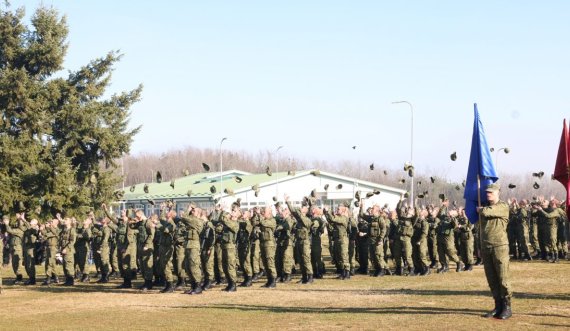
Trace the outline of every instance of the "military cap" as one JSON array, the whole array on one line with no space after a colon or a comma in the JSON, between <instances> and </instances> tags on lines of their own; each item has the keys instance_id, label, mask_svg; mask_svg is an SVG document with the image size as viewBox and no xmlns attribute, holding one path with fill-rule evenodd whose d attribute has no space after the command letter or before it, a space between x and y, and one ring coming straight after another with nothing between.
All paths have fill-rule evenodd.
<instances>
[{"instance_id":1,"label":"military cap","mask_svg":"<svg viewBox=\"0 0 570 331\"><path fill-rule=\"evenodd\" d=\"M402 179L401 178L399 182L402 184L403 184L407 181L403 178Z\"/></svg>"},{"instance_id":2,"label":"military cap","mask_svg":"<svg viewBox=\"0 0 570 331\"><path fill-rule=\"evenodd\" d=\"M277 200L278 200L276 196L273 196L272 199L275 203Z\"/></svg>"},{"instance_id":3,"label":"military cap","mask_svg":"<svg viewBox=\"0 0 570 331\"><path fill-rule=\"evenodd\" d=\"M134 192L136 188L135 184L134 186L133 184L130 188L130 192Z\"/></svg>"},{"instance_id":4,"label":"military cap","mask_svg":"<svg viewBox=\"0 0 570 331\"><path fill-rule=\"evenodd\" d=\"M382 194L381 193L381 191L379 190L375 190L372 192L376 195Z\"/></svg>"},{"instance_id":5,"label":"military cap","mask_svg":"<svg viewBox=\"0 0 570 331\"><path fill-rule=\"evenodd\" d=\"M535 189L539 189L540 187L540 186L536 181L533 185L534 190Z\"/></svg>"},{"instance_id":6,"label":"military cap","mask_svg":"<svg viewBox=\"0 0 570 331\"><path fill-rule=\"evenodd\" d=\"M234 194L234 193L233 189L229 188L225 188L224 191L224 193L228 194L233 196Z\"/></svg>"},{"instance_id":7,"label":"military cap","mask_svg":"<svg viewBox=\"0 0 570 331\"><path fill-rule=\"evenodd\" d=\"M241 206L241 201L242 199L241 198L237 198L236 202L234 202L238 204L238 206Z\"/></svg>"},{"instance_id":8,"label":"military cap","mask_svg":"<svg viewBox=\"0 0 570 331\"><path fill-rule=\"evenodd\" d=\"M329 184L325 184L324 189L326 192L328 190L329 186Z\"/></svg>"},{"instance_id":9,"label":"military cap","mask_svg":"<svg viewBox=\"0 0 570 331\"><path fill-rule=\"evenodd\" d=\"M461 188L458 184L457 186L456 184L455 189L459 191L460 189L461 191Z\"/></svg>"},{"instance_id":10,"label":"military cap","mask_svg":"<svg viewBox=\"0 0 570 331\"><path fill-rule=\"evenodd\" d=\"M216 193L216 188L213 184L210 188L210 192L213 194Z\"/></svg>"},{"instance_id":11,"label":"military cap","mask_svg":"<svg viewBox=\"0 0 570 331\"><path fill-rule=\"evenodd\" d=\"M310 194L311 197L316 197L316 189L313 189Z\"/></svg>"},{"instance_id":12,"label":"military cap","mask_svg":"<svg viewBox=\"0 0 570 331\"><path fill-rule=\"evenodd\" d=\"M339 190L343 188L343 185L341 184L339 184L335 187Z\"/></svg>"},{"instance_id":13,"label":"military cap","mask_svg":"<svg viewBox=\"0 0 570 331\"><path fill-rule=\"evenodd\" d=\"M409 177L414 177L414 169L415 168L411 167L408 169L408 173Z\"/></svg>"},{"instance_id":14,"label":"military cap","mask_svg":"<svg viewBox=\"0 0 570 331\"><path fill-rule=\"evenodd\" d=\"M175 180L171 180L170 185L170 186L173 190L175 187Z\"/></svg>"},{"instance_id":15,"label":"military cap","mask_svg":"<svg viewBox=\"0 0 570 331\"><path fill-rule=\"evenodd\" d=\"M149 192L149 187L146 183L143 188L143 190L147 195Z\"/></svg>"},{"instance_id":16,"label":"military cap","mask_svg":"<svg viewBox=\"0 0 570 331\"><path fill-rule=\"evenodd\" d=\"M466 180L463 180L462 183L462 187L465 187L466 185Z\"/></svg>"},{"instance_id":17,"label":"military cap","mask_svg":"<svg viewBox=\"0 0 570 331\"><path fill-rule=\"evenodd\" d=\"M254 191L254 196L257 197L259 196L259 190L255 190L257 191Z\"/></svg>"},{"instance_id":18,"label":"military cap","mask_svg":"<svg viewBox=\"0 0 570 331\"><path fill-rule=\"evenodd\" d=\"M439 193L439 199L443 201L447 200L446 199L446 198L445 194L441 193L440 195Z\"/></svg>"},{"instance_id":19,"label":"military cap","mask_svg":"<svg viewBox=\"0 0 570 331\"><path fill-rule=\"evenodd\" d=\"M114 196L115 194L115 196L118 200L122 199L124 195L124 191L120 190L122 191L115 191Z\"/></svg>"},{"instance_id":20,"label":"military cap","mask_svg":"<svg viewBox=\"0 0 570 331\"><path fill-rule=\"evenodd\" d=\"M204 163L202 163L202 166L205 171L208 172L210 171L210 166L208 164Z\"/></svg>"},{"instance_id":21,"label":"military cap","mask_svg":"<svg viewBox=\"0 0 570 331\"><path fill-rule=\"evenodd\" d=\"M384 175L388 175L388 174L387 170L384 170L383 173Z\"/></svg>"},{"instance_id":22,"label":"military cap","mask_svg":"<svg viewBox=\"0 0 570 331\"><path fill-rule=\"evenodd\" d=\"M255 191L259 190L259 184L256 184L252 186L251 189Z\"/></svg>"},{"instance_id":23,"label":"military cap","mask_svg":"<svg viewBox=\"0 0 570 331\"><path fill-rule=\"evenodd\" d=\"M154 200L150 199L147 200L147 201L150 205L155 206L155 204Z\"/></svg>"},{"instance_id":24,"label":"military cap","mask_svg":"<svg viewBox=\"0 0 570 331\"><path fill-rule=\"evenodd\" d=\"M404 195L405 198L409 198L409 192L405 192Z\"/></svg>"},{"instance_id":25,"label":"military cap","mask_svg":"<svg viewBox=\"0 0 570 331\"><path fill-rule=\"evenodd\" d=\"M435 183L436 180L435 177L430 177L430 180L432 184Z\"/></svg>"},{"instance_id":26,"label":"military cap","mask_svg":"<svg viewBox=\"0 0 570 331\"><path fill-rule=\"evenodd\" d=\"M338 206L341 207L342 206L343 207L347 207L348 209L349 205L345 202L340 202Z\"/></svg>"},{"instance_id":27,"label":"military cap","mask_svg":"<svg viewBox=\"0 0 570 331\"><path fill-rule=\"evenodd\" d=\"M508 187L509 189L513 189L517 187L516 186L515 184L509 184Z\"/></svg>"},{"instance_id":28,"label":"military cap","mask_svg":"<svg viewBox=\"0 0 570 331\"><path fill-rule=\"evenodd\" d=\"M372 172L374 169L374 163L370 164L370 165L369 167Z\"/></svg>"},{"instance_id":29,"label":"military cap","mask_svg":"<svg viewBox=\"0 0 570 331\"><path fill-rule=\"evenodd\" d=\"M354 198L357 200L360 200L360 196L361 192L360 190L358 191L356 191L355 194Z\"/></svg>"},{"instance_id":30,"label":"military cap","mask_svg":"<svg viewBox=\"0 0 570 331\"><path fill-rule=\"evenodd\" d=\"M192 193L192 190L188 190L187 192L187 196L190 197L191 197Z\"/></svg>"},{"instance_id":31,"label":"military cap","mask_svg":"<svg viewBox=\"0 0 570 331\"><path fill-rule=\"evenodd\" d=\"M289 170L288 173L288 175L293 176L295 176L295 171L291 170Z\"/></svg>"},{"instance_id":32,"label":"military cap","mask_svg":"<svg viewBox=\"0 0 570 331\"><path fill-rule=\"evenodd\" d=\"M360 205L359 201L354 201L354 205L355 207L359 207Z\"/></svg>"},{"instance_id":33,"label":"military cap","mask_svg":"<svg viewBox=\"0 0 570 331\"><path fill-rule=\"evenodd\" d=\"M92 174L90 177L89 182L90 180L90 183L94 185L97 184L97 178L96 174Z\"/></svg>"},{"instance_id":34,"label":"military cap","mask_svg":"<svg viewBox=\"0 0 570 331\"><path fill-rule=\"evenodd\" d=\"M539 171L541 172L533 173L533 177L543 178L542 177L544 176L544 172L543 171Z\"/></svg>"},{"instance_id":35,"label":"military cap","mask_svg":"<svg viewBox=\"0 0 570 331\"><path fill-rule=\"evenodd\" d=\"M189 170L187 169L186 168L183 172L184 177L185 176L189 176L190 174Z\"/></svg>"},{"instance_id":36,"label":"military cap","mask_svg":"<svg viewBox=\"0 0 570 331\"><path fill-rule=\"evenodd\" d=\"M485 190L487 192L496 192L500 191L500 185L496 183L488 184Z\"/></svg>"},{"instance_id":37,"label":"military cap","mask_svg":"<svg viewBox=\"0 0 570 331\"><path fill-rule=\"evenodd\" d=\"M417 184L418 186L422 185L422 181L418 181Z\"/></svg>"},{"instance_id":38,"label":"military cap","mask_svg":"<svg viewBox=\"0 0 570 331\"><path fill-rule=\"evenodd\" d=\"M160 171L157 171L156 176L156 181L157 183L161 183L162 181L162 176Z\"/></svg>"},{"instance_id":39,"label":"military cap","mask_svg":"<svg viewBox=\"0 0 570 331\"><path fill-rule=\"evenodd\" d=\"M266 171L265 171L268 176L272 176L272 174L271 170L269 166L267 166L266 169Z\"/></svg>"},{"instance_id":40,"label":"military cap","mask_svg":"<svg viewBox=\"0 0 570 331\"><path fill-rule=\"evenodd\" d=\"M375 195L374 194L373 192L370 192L366 193L366 198L369 198Z\"/></svg>"},{"instance_id":41,"label":"military cap","mask_svg":"<svg viewBox=\"0 0 570 331\"><path fill-rule=\"evenodd\" d=\"M450 155L450 159L453 161L456 161L457 157L457 153L455 152L454 152Z\"/></svg>"},{"instance_id":42,"label":"military cap","mask_svg":"<svg viewBox=\"0 0 570 331\"><path fill-rule=\"evenodd\" d=\"M319 176L320 174L320 170L314 170L309 173L312 174L314 176Z\"/></svg>"},{"instance_id":43,"label":"military cap","mask_svg":"<svg viewBox=\"0 0 570 331\"><path fill-rule=\"evenodd\" d=\"M418 194L417 197L420 198L420 199L425 197L424 194Z\"/></svg>"},{"instance_id":44,"label":"military cap","mask_svg":"<svg viewBox=\"0 0 570 331\"><path fill-rule=\"evenodd\" d=\"M351 147L353 148L351 149L356 149L358 147L355 145Z\"/></svg>"},{"instance_id":45,"label":"military cap","mask_svg":"<svg viewBox=\"0 0 570 331\"><path fill-rule=\"evenodd\" d=\"M241 183L242 182L242 178L238 176L237 176L234 178L237 183Z\"/></svg>"},{"instance_id":46,"label":"military cap","mask_svg":"<svg viewBox=\"0 0 570 331\"><path fill-rule=\"evenodd\" d=\"M408 164L410 163L405 163L403 169L404 171L408 171L412 165Z\"/></svg>"}]
</instances>

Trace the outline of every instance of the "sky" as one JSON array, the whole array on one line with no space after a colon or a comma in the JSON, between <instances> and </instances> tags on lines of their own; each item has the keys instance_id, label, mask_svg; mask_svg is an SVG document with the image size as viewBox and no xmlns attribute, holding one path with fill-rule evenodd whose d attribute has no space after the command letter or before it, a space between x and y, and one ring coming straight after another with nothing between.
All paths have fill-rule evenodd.
<instances>
[{"instance_id":1,"label":"sky","mask_svg":"<svg viewBox=\"0 0 570 331\"><path fill-rule=\"evenodd\" d=\"M12 7L25 6L28 16L40 5L52 6L67 17L69 28L69 48L65 64L66 70L75 70L112 50L119 50L124 56L115 69L109 93L116 93L144 85L142 100L132 107L131 127L143 125L132 145L131 154L156 153L192 146L218 149L222 137L228 137L223 149L248 152L271 151L283 146L279 156L333 162L348 159L395 168L410 160L411 111L407 104L391 104L404 99L413 105L414 123L413 161L417 173L437 171L459 181L466 176L473 124L473 104L477 102L489 145L497 148L508 147L511 153L497 155L499 173L526 174L542 170L549 174L553 172L564 117L570 116L570 41L570 2L564 1L280 1L141 1L11 0ZM455 151L459 158L453 163L448 156Z\"/></svg>"}]
</instances>

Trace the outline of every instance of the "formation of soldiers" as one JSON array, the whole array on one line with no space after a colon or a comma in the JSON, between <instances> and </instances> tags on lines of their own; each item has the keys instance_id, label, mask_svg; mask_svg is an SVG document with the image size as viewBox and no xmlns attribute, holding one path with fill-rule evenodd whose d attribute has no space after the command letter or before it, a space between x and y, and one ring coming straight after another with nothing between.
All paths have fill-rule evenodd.
<instances>
[{"instance_id":1,"label":"formation of soldiers","mask_svg":"<svg viewBox=\"0 0 570 331\"><path fill-rule=\"evenodd\" d=\"M59 216L42 224L35 219L28 220L25 213L16 214L14 219L4 216L1 228L0 252L4 252L3 263L10 261L16 277L13 284L36 285L36 266L43 262L45 275L43 285L58 284L60 280L56 265L63 264L64 286L72 286L77 282L90 283L88 263L90 255L95 263L97 283L106 283L119 276L124 280L119 288L133 288L133 280L142 278L141 291L148 291L159 285L163 294L185 289L187 294L199 294L225 282L225 291L234 292L238 286L249 287L264 276L266 281L263 287L274 288L280 282L291 282L293 274L301 274L300 284L309 284L323 277L326 271L322 255L323 239L328 237L331 260L339 279L346 280L356 273L378 277L388 275L428 275L434 270L441 274L449 271L450 261L454 263L456 272L467 271L482 263L479 228L468 221L462 208L444 198L439 206L410 206L403 195L395 210L375 205L366 209L358 191L353 209L342 203L334 210L318 207L313 193L303 199L300 207L294 206L285 195L285 204L242 210L238 200L226 209L219 205L209 212L191 204L187 211L177 214L172 201L160 204L160 215L145 216L142 210L125 209L118 215L112 215L106 205L101 205L105 216L97 219L92 212L83 220ZM559 200L540 197L531 200L508 200L510 208L508 228L509 250L513 259L530 260L538 258L555 263L568 255L568 220Z\"/></svg>"}]
</instances>

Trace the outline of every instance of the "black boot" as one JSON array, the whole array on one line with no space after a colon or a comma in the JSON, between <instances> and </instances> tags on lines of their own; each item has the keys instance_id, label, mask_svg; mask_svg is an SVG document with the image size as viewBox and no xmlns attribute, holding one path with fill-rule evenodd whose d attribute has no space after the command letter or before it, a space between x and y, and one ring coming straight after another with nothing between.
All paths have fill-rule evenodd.
<instances>
[{"instance_id":1,"label":"black boot","mask_svg":"<svg viewBox=\"0 0 570 331\"><path fill-rule=\"evenodd\" d=\"M403 274L402 269L402 267L396 267L395 275L401 276Z\"/></svg>"},{"instance_id":2,"label":"black boot","mask_svg":"<svg viewBox=\"0 0 570 331\"><path fill-rule=\"evenodd\" d=\"M85 283L90 281L90 278L88 274L86 273L82 275L80 282Z\"/></svg>"},{"instance_id":3,"label":"black boot","mask_svg":"<svg viewBox=\"0 0 570 331\"><path fill-rule=\"evenodd\" d=\"M460 272L463 271L464 267L462 262L460 261L456 263L457 267L456 265L456 272Z\"/></svg>"},{"instance_id":4,"label":"black boot","mask_svg":"<svg viewBox=\"0 0 570 331\"><path fill-rule=\"evenodd\" d=\"M236 292L237 290L235 282L231 281L228 281L228 286L226 292Z\"/></svg>"},{"instance_id":5,"label":"black boot","mask_svg":"<svg viewBox=\"0 0 570 331\"><path fill-rule=\"evenodd\" d=\"M384 268L386 269L383 269L384 274L389 276L393 275L392 271L388 268ZM381 274L382 276L382 273Z\"/></svg>"},{"instance_id":6,"label":"black boot","mask_svg":"<svg viewBox=\"0 0 570 331\"><path fill-rule=\"evenodd\" d=\"M423 269L420 274L421 276L425 276L430 274L431 272L431 270L429 266L424 266Z\"/></svg>"},{"instance_id":7,"label":"black boot","mask_svg":"<svg viewBox=\"0 0 570 331\"><path fill-rule=\"evenodd\" d=\"M415 276L416 274L413 267L412 266L408 266L408 276Z\"/></svg>"},{"instance_id":8,"label":"black boot","mask_svg":"<svg viewBox=\"0 0 570 331\"><path fill-rule=\"evenodd\" d=\"M291 274L287 273L286 272L283 276L283 281L284 283L288 283L291 282Z\"/></svg>"},{"instance_id":9,"label":"black boot","mask_svg":"<svg viewBox=\"0 0 570 331\"><path fill-rule=\"evenodd\" d=\"M530 254L531 253L527 253L526 256L526 260L528 261L532 261L533 259Z\"/></svg>"},{"instance_id":10,"label":"black boot","mask_svg":"<svg viewBox=\"0 0 570 331\"><path fill-rule=\"evenodd\" d=\"M383 269L376 269L373 274L373 275L371 276L376 277L380 276L380 274L382 270Z\"/></svg>"},{"instance_id":11,"label":"black boot","mask_svg":"<svg viewBox=\"0 0 570 331\"><path fill-rule=\"evenodd\" d=\"M305 283L310 284L314 282L313 275L314 274L307 274L307 282Z\"/></svg>"},{"instance_id":12,"label":"black boot","mask_svg":"<svg viewBox=\"0 0 570 331\"><path fill-rule=\"evenodd\" d=\"M144 292L151 290L153 288L153 284L152 280L145 280L141 288L140 286L140 290Z\"/></svg>"},{"instance_id":13,"label":"black boot","mask_svg":"<svg viewBox=\"0 0 570 331\"><path fill-rule=\"evenodd\" d=\"M95 283L108 283L108 278L106 277L108 277L106 273L102 273L101 276L101 278Z\"/></svg>"},{"instance_id":14,"label":"black boot","mask_svg":"<svg viewBox=\"0 0 570 331\"><path fill-rule=\"evenodd\" d=\"M499 319L505 320L511 317L512 315L511 305L510 300L509 298L503 298L502 303L502 309L501 313L495 317Z\"/></svg>"},{"instance_id":15,"label":"black boot","mask_svg":"<svg viewBox=\"0 0 570 331\"><path fill-rule=\"evenodd\" d=\"M52 283L57 284L61 283L59 281L59 280L58 276L54 275L52 275L51 279Z\"/></svg>"},{"instance_id":16,"label":"black boot","mask_svg":"<svg viewBox=\"0 0 570 331\"><path fill-rule=\"evenodd\" d=\"M346 280L351 278L351 275L350 270L344 270L344 279Z\"/></svg>"},{"instance_id":17,"label":"black boot","mask_svg":"<svg viewBox=\"0 0 570 331\"><path fill-rule=\"evenodd\" d=\"M239 287L248 287L252 286L251 279L249 276L244 276L244 279L242 283L240 283Z\"/></svg>"},{"instance_id":18,"label":"black boot","mask_svg":"<svg viewBox=\"0 0 570 331\"><path fill-rule=\"evenodd\" d=\"M25 282L24 285L36 285L36 281L35 277L31 277L28 279L29 280Z\"/></svg>"},{"instance_id":19,"label":"black boot","mask_svg":"<svg viewBox=\"0 0 570 331\"><path fill-rule=\"evenodd\" d=\"M477 257L475 264L477 266L481 265L482 263L482 261L480 257Z\"/></svg>"},{"instance_id":20,"label":"black boot","mask_svg":"<svg viewBox=\"0 0 570 331\"><path fill-rule=\"evenodd\" d=\"M472 265L470 264L466 264L464 270L465 271L472 271L473 269Z\"/></svg>"},{"instance_id":21,"label":"black boot","mask_svg":"<svg viewBox=\"0 0 570 331\"><path fill-rule=\"evenodd\" d=\"M446 264L442 264L442 266L436 271L439 273L445 273L449 271L448 265Z\"/></svg>"},{"instance_id":22,"label":"black boot","mask_svg":"<svg viewBox=\"0 0 570 331\"><path fill-rule=\"evenodd\" d=\"M557 252L553 253L553 259L552 263L558 263L559 261L559 256Z\"/></svg>"},{"instance_id":23,"label":"black boot","mask_svg":"<svg viewBox=\"0 0 570 331\"><path fill-rule=\"evenodd\" d=\"M262 287L269 288L275 288L276 286L276 279L272 277L270 279L269 277L267 283Z\"/></svg>"},{"instance_id":24,"label":"black boot","mask_svg":"<svg viewBox=\"0 0 570 331\"><path fill-rule=\"evenodd\" d=\"M197 295L202 293L203 291L202 285L201 287L199 283L197 283L193 290L192 290L190 294L193 295Z\"/></svg>"},{"instance_id":25,"label":"black boot","mask_svg":"<svg viewBox=\"0 0 570 331\"><path fill-rule=\"evenodd\" d=\"M46 286L51 284L52 282L50 277L47 277L42 284L42 285Z\"/></svg>"},{"instance_id":26,"label":"black boot","mask_svg":"<svg viewBox=\"0 0 570 331\"><path fill-rule=\"evenodd\" d=\"M432 260L431 264L430 264L429 268L436 268L437 264L437 261L436 260Z\"/></svg>"},{"instance_id":27,"label":"black boot","mask_svg":"<svg viewBox=\"0 0 570 331\"><path fill-rule=\"evenodd\" d=\"M178 278L176 285L174 286L174 290L179 290L181 289L186 285L184 279L182 278Z\"/></svg>"},{"instance_id":28,"label":"black boot","mask_svg":"<svg viewBox=\"0 0 570 331\"><path fill-rule=\"evenodd\" d=\"M62 285L65 286L72 286L74 285L74 281L73 277L69 276L66 276L66 279L64 284Z\"/></svg>"},{"instance_id":29,"label":"black boot","mask_svg":"<svg viewBox=\"0 0 570 331\"><path fill-rule=\"evenodd\" d=\"M213 286L212 282L207 278L204 281L204 282L202 286L202 290L208 290L212 288Z\"/></svg>"},{"instance_id":30,"label":"black boot","mask_svg":"<svg viewBox=\"0 0 570 331\"><path fill-rule=\"evenodd\" d=\"M161 290L160 293L173 293L174 291L174 287L172 283L173 282L166 281L166 285L165 285L164 289Z\"/></svg>"},{"instance_id":31,"label":"black boot","mask_svg":"<svg viewBox=\"0 0 570 331\"><path fill-rule=\"evenodd\" d=\"M18 285L22 283L23 283L23 276L21 275L17 275L16 279L14 280L13 285Z\"/></svg>"},{"instance_id":32,"label":"black boot","mask_svg":"<svg viewBox=\"0 0 570 331\"><path fill-rule=\"evenodd\" d=\"M184 294L188 294L191 295L194 290L198 285L197 283L192 281L190 284L190 290L185 291Z\"/></svg>"},{"instance_id":33,"label":"black boot","mask_svg":"<svg viewBox=\"0 0 570 331\"><path fill-rule=\"evenodd\" d=\"M252 282L255 281L259 280L259 273L254 273L252 278L251 279Z\"/></svg>"},{"instance_id":34,"label":"black boot","mask_svg":"<svg viewBox=\"0 0 570 331\"><path fill-rule=\"evenodd\" d=\"M123 280L123 284L120 285L116 288L123 289L132 288L132 283L130 278L124 277Z\"/></svg>"},{"instance_id":35,"label":"black boot","mask_svg":"<svg viewBox=\"0 0 570 331\"><path fill-rule=\"evenodd\" d=\"M494 298L495 304L495 306L493 310L483 315L483 317L488 318L496 317L500 315L498 314L501 314L502 308L502 300L498 298Z\"/></svg>"}]
</instances>

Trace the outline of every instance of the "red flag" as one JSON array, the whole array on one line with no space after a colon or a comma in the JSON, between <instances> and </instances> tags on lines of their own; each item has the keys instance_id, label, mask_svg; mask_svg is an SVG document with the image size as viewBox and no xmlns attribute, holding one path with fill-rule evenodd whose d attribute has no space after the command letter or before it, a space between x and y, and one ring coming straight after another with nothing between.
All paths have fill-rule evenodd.
<instances>
[{"instance_id":1,"label":"red flag","mask_svg":"<svg viewBox=\"0 0 570 331\"><path fill-rule=\"evenodd\" d=\"M560 142L553 178L559 181L565 188L567 193L566 200L566 209L567 215L570 215L570 204L569 200L570 194L570 166L569 162L570 150L570 144L568 126L567 128L566 120L564 120L563 125L563 129Z\"/></svg>"}]
</instances>

